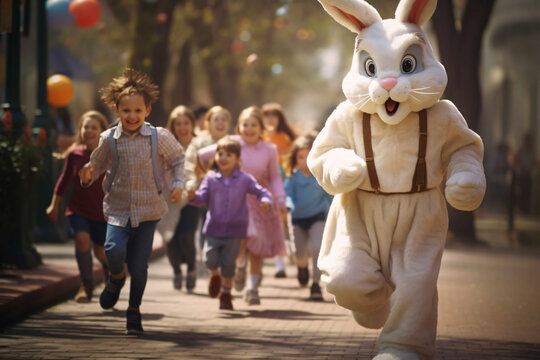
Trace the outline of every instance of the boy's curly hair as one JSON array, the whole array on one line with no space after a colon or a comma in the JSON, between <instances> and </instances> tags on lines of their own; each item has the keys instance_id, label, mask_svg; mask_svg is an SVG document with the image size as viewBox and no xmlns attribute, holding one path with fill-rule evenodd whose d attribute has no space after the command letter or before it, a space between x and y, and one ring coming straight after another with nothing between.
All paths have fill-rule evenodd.
<instances>
[{"instance_id":1,"label":"boy's curly hair","mask_svg":"<svg viewBox=\"0 0 540 360\"><path fill-rule=\"evenodd\" d=\"M102 100L107 104L113 107L118 105L119 99L123 96L143 95L146 107L153 103L158 99L159 93L158 86L152 83L148 75L143 72L130 68L126 68L120 77L114 79L109 83L107 87L103 88L99 91Z\"/></svg>"}]
</instances>

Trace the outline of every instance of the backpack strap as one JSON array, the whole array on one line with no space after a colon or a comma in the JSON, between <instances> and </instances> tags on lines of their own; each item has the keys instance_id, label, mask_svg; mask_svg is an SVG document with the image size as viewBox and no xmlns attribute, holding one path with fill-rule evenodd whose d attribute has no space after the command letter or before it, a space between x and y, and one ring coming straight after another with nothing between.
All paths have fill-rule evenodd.
<instances>
[{"instance_id":1,"label":"backpack strap","mask_svg":"<svg viewBox=\"0 0 540 360\"><path fill-rule=\"evenodd\" d=\"M156 127L150 125L151 135L151 154L153 167L153 171L155 184L159 194L161 194L162 190L158 179L158 150L157 131Z\"/></svg>"},{"instance_id":2,"label":"backpack strap","mask_svg":"<svg viewBox=\"0 0 540 360\"><path fill-rule=\"evenodd\" d=\"M110 173L107 179L107 182L105 186L106 192L109 192L110 190L118 168L118 161L117 142L114 137L115 131L116 133L117 126L111 127L110 133L108 139L109 149L111 157L111 162Z\"/></svg>"},{"instance_id":3,"label":"backpack strap","mask_svg":"<svg viewBox=\"0 0 540 360\"><path fill-rule=\"evenodd\" d=\"M422 192L427 190L427 169L425 157L426 156L427 140L427 111L424 109L419 112L419 140L418 159L413 177L412 186L410 193ZM371 133L370 114L363 113L363 135L366 163L371 186L377 194L389 195L399 193L388 193L380 191L380 186L374 160L372 145Z\"/></svg>"},{"instance_id":4,"label":"backpack strap","mask_svg":"<svg viewBox=\"0 0 540 360\"><path fill-rule=\"evenodd\" d=\"M107 179L107 182L105 186L106 191L109 192L110 190L118 168L119 160L117 148L117 140L113 137L117 127L116 126L112 128L108 138L108 141L111 158L111 162L110 173ZM150 125L151 135L151 156L152 160L153 172L155 184L159 194L161 194L162 190L158 179L158 151L157 130L155 127Z\"/></svg>"}]
</instances>

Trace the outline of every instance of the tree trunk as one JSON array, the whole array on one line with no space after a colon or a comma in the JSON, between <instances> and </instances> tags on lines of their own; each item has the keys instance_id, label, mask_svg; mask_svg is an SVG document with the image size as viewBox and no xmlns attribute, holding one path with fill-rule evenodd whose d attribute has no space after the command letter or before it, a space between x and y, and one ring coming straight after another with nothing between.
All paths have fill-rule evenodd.
<instances>
[{"instance_id":1,"label":"tree trunk","mask_svg":"<svg viewBox=\"0 0 540 360\"><path fill-rule=\"evenodd\" d=\"M132 54L129 62L131 67L146 72L150 77L154 83L162 90L164 84L164 80L169 63L169 37L174 9L177 3L176 1L161 1L154 3L150 3L139 1L138 6L135 34L133 39ZM155 125L164 126L167 120L167 115L163 107L163 100L160 98L152 107L151 122Z\"/></svg>"},{"instance_id":2,"label":"tree trunk","mask_svg":"<svg viewBox=\"0 0 540 360\"><path fill-rule=\"evenodd\" d=\"M208 86L210 90L214 104L223 106L230 110L234 118L239 110L240 106L238 83L239 69L234 57L230 54L235 35L228 23L230 21L229 2L225 0L198 0L193 2L199 16L194 17L192 23L195 35L193 39L199 52L201 53L201 59L209 80Z\"/></svg>"},{"instance_id":3,"label":"tree trunk","mask_svg":"<svg viewBox=\"0 0 540 360\"><path fill-rule=\"evenodd\" d=\"M181 104L188 106L192 105L193 101L192 88L192 69L191 65L192 43L191 39L187 39L182 46L180 50L179 59L177 69L177 86L172 95L172 103L176 105Z\"/></svg>"},{"instance_id":4,"label":"tree trunk","mask_svg":"<svg viewBox=\"0 0 540 360\"><path fill-rule=\"evenodd\" d=\"M446 68L448 76L448 84L446 90L446 98L454 102L467 121L471 129L477 130L479 126L479 118L481 111L481 97L479 77L480 56L482 45L482 38L490 16L495 0L468 0L461 23L461 30L456 29L454 15L454 10L452 0L440 0L433 17L433 24L438 41L441 59ZM460 211L449 207L449 230L464 241L476 241L473 213Z\"/></svg>"}]
</instances>

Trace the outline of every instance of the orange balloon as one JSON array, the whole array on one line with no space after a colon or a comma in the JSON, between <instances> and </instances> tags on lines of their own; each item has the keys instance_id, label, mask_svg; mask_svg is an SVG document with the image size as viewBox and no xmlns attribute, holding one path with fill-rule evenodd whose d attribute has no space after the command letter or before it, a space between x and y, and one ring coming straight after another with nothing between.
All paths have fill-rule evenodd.
<instances>
[{"instance_id":1,"label":"orange balloon","mask_svg":"<svg viewBox=\"0 0 540 360\"><path fill-rule=\"evenodd\" d=\"M57 107L62 107L66 106L70 103L72 99L74 94L74 90L73 85L69 77L63 75L57 74L48 78L47 83L48 101L50 105Z\"/></svg>"}]
</instances>

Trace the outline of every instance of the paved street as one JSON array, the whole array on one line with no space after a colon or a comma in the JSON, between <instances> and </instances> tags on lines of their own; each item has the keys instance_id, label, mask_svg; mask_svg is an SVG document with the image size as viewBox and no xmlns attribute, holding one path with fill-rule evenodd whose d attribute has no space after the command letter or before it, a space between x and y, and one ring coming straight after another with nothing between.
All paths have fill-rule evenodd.
<instances>
[{"instance_id":1,"label":"paved street","mask_svg":"<svg viewBox=\"0 0 540 360\"><path fill-rule=\"evenodd\" d=\"M265 275L261 290L262 306L247 306L238 293L234 301L235 311L218 311L218 300L206 296L206 278L198 280L195 294L191 295L173 290L170 268L163 257L150 264L150 277L142 308L145 334L138 338L124 335L128 288L124 287L119 303L113 311L102 311L96 299L90 304L79 304L70 300L37 314L5 330L0 336L0 359L327 359L369 359L376 354L377 331L363 329L355 324L348 312L335 305L327 294L325 303L307 301L309 289L298 289L295 268L288 266L288 279L274 279L272 262L267 262L264 269ZM439 281L439 331L437 343L440 359L540 359L540 258L537 253L528 254L520 250L450 250L445 253Z\"/></svg>"}]
</instances>

